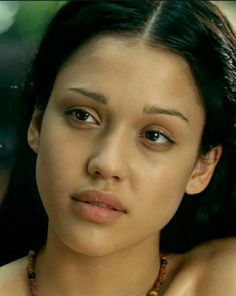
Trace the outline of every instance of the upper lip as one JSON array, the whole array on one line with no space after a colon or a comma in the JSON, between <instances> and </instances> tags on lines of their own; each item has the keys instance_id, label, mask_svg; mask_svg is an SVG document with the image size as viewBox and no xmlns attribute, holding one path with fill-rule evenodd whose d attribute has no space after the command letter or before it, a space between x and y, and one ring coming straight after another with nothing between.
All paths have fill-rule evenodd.
<instances>
[{"instance_id":1,"label":"upper lip","mask_svg":"<svg viewBox=\"0 0 236 296\"><path fill-rule=\"evenodd\" d=\"M79 201L91 203L100 203L113 208L114 209L118 211L125 212L126 212L126 209L115 195L109 192L103 192L95 190L84 190L73 195L72 198L73 199Z\"/></svg>"}]
</instances>

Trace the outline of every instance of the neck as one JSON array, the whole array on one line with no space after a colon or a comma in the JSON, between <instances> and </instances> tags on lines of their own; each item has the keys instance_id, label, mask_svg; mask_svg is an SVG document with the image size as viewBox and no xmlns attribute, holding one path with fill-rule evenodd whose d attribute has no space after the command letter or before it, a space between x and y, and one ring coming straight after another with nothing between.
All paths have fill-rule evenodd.
<instances>
[{"instance_id":1,"label":"neck","mask_svg":"<svg viewBox=\"0 0 236 296\"><path fill-rule=\"evenodd\" d=\"M128 296L132 295L139 296L145 296L154 283L158 273L160 265L160 256L158 248L159 240L155 237L150 237L134 246L121 251L103 256L91 256L74 251L61 243L49 234L48 241L45 247L39 255L36 264L36 270L38 287L41 295L84 295L105 296L109 295L124 296Z\"/></svg>"}]
</instances>

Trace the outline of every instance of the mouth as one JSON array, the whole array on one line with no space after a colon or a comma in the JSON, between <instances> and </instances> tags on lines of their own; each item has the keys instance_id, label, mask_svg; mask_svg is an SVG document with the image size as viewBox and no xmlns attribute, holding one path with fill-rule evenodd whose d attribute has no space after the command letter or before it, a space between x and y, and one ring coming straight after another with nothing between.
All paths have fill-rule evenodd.
<instances>
[{"instance_id":1,"label":"mouth","mask_svg":"<svg viewBox=\"0 0 236 296\"><path fill-rule=\"evenodd\" d=\"M96 206L100 207L105 208L116 211L120 211L120 210L115 208L111 206L100 202L95 202L85 201L77 200L81 202L82 202Z\"/></svg>"},{"instance_id":2,"label":"mouth","mask_svg":"<svg viewBox=\"0 0 236 296\"><path fill-rule=\"evenodd\" d=\"M111 193L98 191L94 190L88 190L77 193L71 198L73 199L82 202L90 204L96 206L104 208L107 208L111 210L123 212L126 212L126 210L122 203L119 200L115 195Z\"/></svg>"},{"instance_id":3,"label":"mouth","mask_svg":"<svg viewBox=\"0 0 236 296\"><path fill-rule=\"evenodd\" d=\"M98 223L106 223L111 222L117 219L122 215L127 213L127 210L115 195L111 193L106 192L102 192L94 190L87 190L78 193L72 196L72 199L74 207L81 218Z\"/></svg>"}]
</instances>

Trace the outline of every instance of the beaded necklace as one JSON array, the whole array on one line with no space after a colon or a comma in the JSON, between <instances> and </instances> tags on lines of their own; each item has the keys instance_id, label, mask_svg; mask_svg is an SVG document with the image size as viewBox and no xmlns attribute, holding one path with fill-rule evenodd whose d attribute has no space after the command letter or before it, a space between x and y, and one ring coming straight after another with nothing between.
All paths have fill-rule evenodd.
<instances>
[{"instance_id":1,"label":"beaded necklace","mask_svg":"<svg viewBox=\"0 0 236 296\"><path fill-rule=\"evenodd\" d=\"M39 292L37 286L36 279L35 266L36 256L36 252L32 250L31 250L28 255L27 272L27 276L29 284L31 295L32 296L39 296ZM159 272L157 278L154 283L152 287L149 291L146 296L159 296L159 294L160 290L165 278L167 261L165 257L161 257L161 262Z\"/></svg>"}]
</instances>

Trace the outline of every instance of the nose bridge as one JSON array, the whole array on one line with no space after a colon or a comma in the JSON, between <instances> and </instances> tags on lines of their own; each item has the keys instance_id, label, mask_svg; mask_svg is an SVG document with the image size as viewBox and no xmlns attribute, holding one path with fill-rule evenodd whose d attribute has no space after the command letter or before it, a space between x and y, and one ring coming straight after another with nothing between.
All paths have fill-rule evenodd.
<instances>
[{"instance_id":1,"label":"nose bridge","mask_svg":"<svg viewBox=\"0 0 236 296\"><path fill-rule=\"evenodd\" d=\"M122 153L122 145L124 142L124 130L121 128L114 129L116 128L112 129L104 136L104 137L100 144L99 150L99 154L100 153L106 157L112 157L118 156L120 157Z\"/></svg>"},{"instance_id":2,"label":"nose bridge","mask_svg":"<svg viewBox=\"0 0 236 296\"><path fill-rule=\"evenodd\" d=\"M123 151L125 142L125 131L121 127L116 129L112 129L104 135L100 141L96 146L94 153L89 160L89 164L88 168L90 174L94 174L103 176L103 178L109 178L114 177L120 179L123 177L125 170L124 166L126 161L124 155Z\"/></svg>"}]
</instances>

